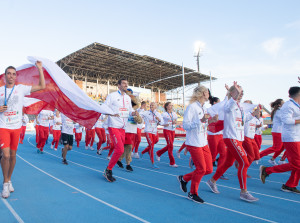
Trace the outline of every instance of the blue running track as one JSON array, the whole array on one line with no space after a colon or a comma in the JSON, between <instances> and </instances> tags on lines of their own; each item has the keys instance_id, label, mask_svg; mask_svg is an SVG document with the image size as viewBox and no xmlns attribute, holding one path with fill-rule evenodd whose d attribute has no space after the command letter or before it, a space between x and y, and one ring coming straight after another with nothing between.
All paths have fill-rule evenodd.
<instances>
[{"instance_id":1,"label":"blue running track","mask_svg":"<svg viewBox=\"0 0 300 223\"><path fill-rule=\"evenodd\" d=\"M300 222L299 212L300 208L300 195L280 191L282 185L288 178L290 173L274 174L269 177L265 185L259 180L259 165L268 165L269 156L264 158L258 166L254 162L247 172L252 178L248 179L248 190L261 200L255 203L248 203L239 199L240 192L236 169L232 167L225 173L229 180L221 180L217 182L220 194L213 194L205 183L212 175L203 177L199 190L199 196L205 200L205 204L197 204L187 199L187 195L180 190L176 176L191 172L188 166L189 156L185 156L181 152L181 159L175 157L178 168L169 167L167 152L162 157L158 165L160 169L152 169L148 153L140 159L133 159L132 165L134 172L128 172L116 166L112 171L117 180L113 183L107 182L103 176L103 172L109 162L106 158L108 151L104 151L100 157L95 151L85 150L83 141L80 148L74 147L72 151L68 152L67 158L69 165L62 165L61 160L61 145L57 151L50 150L50 144L46 145L44 154L37 154L35 146L35 135L27 132L23 144L18 146L17 163L12 180L15 190L7 200L1 199L0 206L0 223L23 222L37 223L52 222L77 223L86 222L90 223L97 222L172 222L212 222L216 223L231 222ZM155 146L155 150L162 148L165 141L161 139L160 144ZM146 142L142 142L139 151L146 147ZM180 145L184 141L174 141ZM52 140L51 134L48 142Z\"/></svg>"}]
</instances>

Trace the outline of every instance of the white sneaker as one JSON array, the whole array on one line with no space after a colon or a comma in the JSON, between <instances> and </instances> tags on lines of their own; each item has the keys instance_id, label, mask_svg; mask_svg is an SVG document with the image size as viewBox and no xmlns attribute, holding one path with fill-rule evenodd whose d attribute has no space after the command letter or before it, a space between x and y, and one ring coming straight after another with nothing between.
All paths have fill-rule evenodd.
<instances>
[{"instance_id":1,"label":"white sneaker","mask_svg":"<svg viewBox=\"0 0 300 223\"><path fill-rule=\"evenodd\" d=\"M53 149L56 151L57 151L57 148Z\"/></svg>"},{"instance_id":2,"label":"white sneaker","mask_svg":"<svg viewBox=\"0 0 300 223\"><path fill-rule=\"evenodd\" d=\"M107 156L107 160L110 160L112 158L109 156Z\"/></svg>"},{"instance_id":3,"label":"white sneaker","mask_svg":"<svg viewBox=\"0 0 300 223\"><path fill-rule=\"evenodd\" d=\"M160 161L160 156L157 155L157 152L156 155L156 159L159 163Z\"/></svg>"},{"instance_id":4,"label":"white sneaker","mask_svg":"<svg viewBox=\"0 0 300 223\"><path fill-rule=\"evenodd\" d=\"M10 193L14 192L14 188L11 181L7 182L9 183L9 191Z\"/></svg>"},{"instance_id":5,"label":"white sneaker","mask_svg":"<svg viewBox=\"0 0 300 223\"><path fill-rule=\"evenodd\" d=\"M131 157L133 158L134 157L134 153L132 151L131 153Z\"/></svg>"},{"instance_id":6,"label":"white sneaker","mask_svg":"<svg viewBox=\"0 0 300 223\"><path fill-rule=\"evenodd\" d=\"M139 159L140 158L139 153L134 153L133 157L137 159Z\"/></svg>"},{"instance_id":7,"label":"white sneaker","mask_svg":"<svg viewBox=\"0 0 300 223\"><path fill-rule=\"evenodd\" d=\"M180 155L179 151L176 151L176 155L178 158L179 159L180 159Z\"/></svg>"},{"instance_id":8,"label":"white sneaker","mask_svg":"<svg viewBox=\"0 0 300 223\"><path fill-rule=\"evenodd\" d=\"M174 165L170 165L170 167L177 168L179 166L176 164L172 164Z\"/></svg>"},{"instance_id":9,"label":"white sneaker","mask_svg":"<svg viewBox=\"0 0 300 223\"><path fill-rule=\"evenodd\" d=\"M93 151L94 151L94 148L91 146L89 146L89 149Z\"/></svg>"},{"instance_id":10,"label":"white sneaker","mask_svg":"<svg viewBox=\"0 0 300 223\"><path fill-rule=\"evenodd\" d=\"M52 150L54 146L51 144L51 148Z\"/></svg>"},{"instance_id":11,"label":"white sneaker","mask_svg":"<svg viewBox=\"0 0 300 223\"><path fill-rule=\"evenodd\" d=\"M244 200L248 202L255 202L259 200L259 199L254 197L248 192L242 193L241 191L240 195L240 199Z\"/></svg>"},{"instance_id":12,"label":"white sneaker","mask_svg":"<svg viewBox=\"0 0 300 223\"><path fill-rule=\"evenodd\" d=\"M260 160L256 160L255 162L258 166Z\"/></svg>"},{"instance_id":13,"label":"white sneaker","mask_svg":"<svg viewBox=\"0 0 300 223\"><path fill-rule=\"evenodd\" d=\"M210 180L209 179L206 183L209 187L213 193L218 193L216 194L220 193L218 190L216 183L214 183Z\"/></svg>"},{"instance_id":14,"label":"white sneaker","mask_svg":"<svg viewBox=\"0 0 300 223\"><path fill-rule=\"evenodd\" d=\"M284 160L282 161L283 160L279 160L278 163L280 165L288 163Z\"/></svg>"},{"instance_id":15,"label":"white sneaker","mask_svg":"<svg viewBox=\"0 0 300 223\"><path fill-rule=\"evenodd\" d=\"M274 166L278 165L277 164L275 160L270 159L268 162Z\"/></svg>"},{"instance_id":16,"label":"white sneaker","mask_svg":"<svg viewBox=\"0 0 300 223\"><path fill-rule=\"evenodd\" d=\"M9 187L9 183L3 183L2 197L4 198L8 198L10 196Z\"/></svg>"},{"instance_id":17,"label":"white sneaker","mask_svg":"<svg viewBox=\"0 0 300 223\"><path fill-rule=\"evenodd\" d=\"M90 148L87 146L85 146L85 149L88 150Z\"/></svg>"}]
</instances>

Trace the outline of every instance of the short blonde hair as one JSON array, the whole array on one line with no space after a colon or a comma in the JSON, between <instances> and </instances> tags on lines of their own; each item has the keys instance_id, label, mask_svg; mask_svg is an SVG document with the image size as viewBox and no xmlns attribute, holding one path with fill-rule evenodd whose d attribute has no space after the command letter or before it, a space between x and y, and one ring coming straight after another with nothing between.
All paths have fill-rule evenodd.
<instances>
[{"instance_id":1,"label":"short blonde hair","mask_svg":"<svg viewBox=\"0 0 300 223\"><path fill-rule=\"evenodd\" d=\"M209 89L202 85L199 86L195 87L193 91L193 95L191 97L190 104L194 103L195 101L199 101L199 100L203 95L204 92L208 90Z\"/></svg>"}]
</instances>

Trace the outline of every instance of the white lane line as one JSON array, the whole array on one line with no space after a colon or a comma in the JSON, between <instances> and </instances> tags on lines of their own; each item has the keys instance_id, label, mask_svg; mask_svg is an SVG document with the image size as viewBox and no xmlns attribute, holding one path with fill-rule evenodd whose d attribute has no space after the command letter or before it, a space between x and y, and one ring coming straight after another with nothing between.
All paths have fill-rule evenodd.
<instances>
[{"instance_id":1,"label":"white lane line","mask_svg":"<svg viewBox=\"0 0 300 223\"><path fill-rule=\"evenodd\" d=\"M19 223L24 223L24 222L21 218L12 207L8 202L8 201L2 198L1 198L3 202L5 205L13 215L18 222Z\"/></svg>"},{"instance_id":2,"label":"white lane line","mask_svg":"<svg viewBox=\"0 0 300 223\"><path fill-rule=\"evenodd\" d=\"M69 184L64 181L57 178L43 170L37 167L17 154L17 156L29 165L43 173L54 179L71 188L93 199L101 203L118 211L131 217L144 223L149 223L149 222L139 217L124 210L106 202L89 194L88 193L77 188L76 187Z\"/></svg>"},{"instance_id":3,"label":"white lane line","mask_svg":"<svg viewBox=\"0 0 300 223\"><path fill-rule=\"evenodd\" d=\"M152 172L156 172L162 174L173 176L177 176L172 174L171 174L158 171L157 171L150 169L145 168L133 165L130 165L136 168L142 169L145 170ZM87 156L89 156L96 159L107 160L104 158L102 158L97 155L97 156L84 153L77 151L73 150L71 151L77 153ZM274 181L268 180L265 181L267 182L281 184L282 186L283 182ZM262 181L258 178L251 177L250 179L257 180L261 182ZM236 174L232 174L226 173L228 175L236 176ZM192 169L191 170L192 172Z\"/></svg>"},{"instance_id":4,"label":"white lane line","mask_svg":"<svg viewBox=\"0 0 300 223\"><path fill-rule=\"evenodd\" d=\"M235 213L239 214L253 218L268 222L270 222L274 223L275 221L270 220L262 218L252 215L232 209L224 207L217 205L211 203L205 202L205 204L218 208L229 211ZM181 195L168 191L155 187L145 184L138 182L114 175L116 177L123 180L137 184L143 186L160 191L171 194L177 196L182 197L186 197L182 195ZM96 172L103 173L100 171L95 169L78 163L68 160L68 162L72 163L81 167L92 170ZM44 152L55 157L59 158L61 158L48 152ZM177 175L173 175L171 176L175 176ZM167 174L170 175L172 174Z\"/></svg>"}]
</instances>

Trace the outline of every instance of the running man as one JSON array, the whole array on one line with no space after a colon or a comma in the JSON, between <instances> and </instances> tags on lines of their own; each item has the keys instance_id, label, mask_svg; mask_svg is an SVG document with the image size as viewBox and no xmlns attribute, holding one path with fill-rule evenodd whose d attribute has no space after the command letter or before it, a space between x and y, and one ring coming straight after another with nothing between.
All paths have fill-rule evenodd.
<instances>
[{"instance_id":1,"label":"running man","mask_svg":"<svg viewBox=\"0 0 300 223\"><path fill-rule=\"evenodd\" d=\"M125 135L125 130L126 124L128 120L129 115L136 116L136 112L132 110L131 98L126 93L128 86L128 81L125 79L120 79L118 82L118 91L112 93L108 95L105 104L111 108L114 111L115 115L108 116L108 130L111 137L113 141L114 147L114 152L108 165L104 172L104 176L109 182L113 182L116 180L113 176L112 170L120 158L124 151Z\"/></svg>"},{"instance_id":2,"label":"running man","mask_svg":"<svg viewBox=\"0 0 300 223\"><path fill-rule=\"evenodd\" d=\"M45 81L43 71L42 62L38 61L36 63L39 73L39 85L29 86L20 84L16 85L17 74L16 69L12 66L7 67L5 71L5 86L0 87L0 143L2 154L1 164L3 176L3 183L2 198L8 198L11 192L15 192L11 180L12 174L15 166L16 160L16 156L22 123L22 113L24 98L25 96L37 91L44 89L46 88Z\"/></svg>"},{"instance_id":3,"label":"running man","mask_svg":"<svg viewBox=\"0 0 300 223\"><path fill-rule=\"evenodd\" d=\"M68 163L66 159L67 152L70 150L72 150L73 142L73 136L74 122L69 118L63 114L61 113L62 126L61 135L64 147L62 150L62 159L63 157L62 163L66 165L68 165Z\"/></svg>"}]
</instances>

